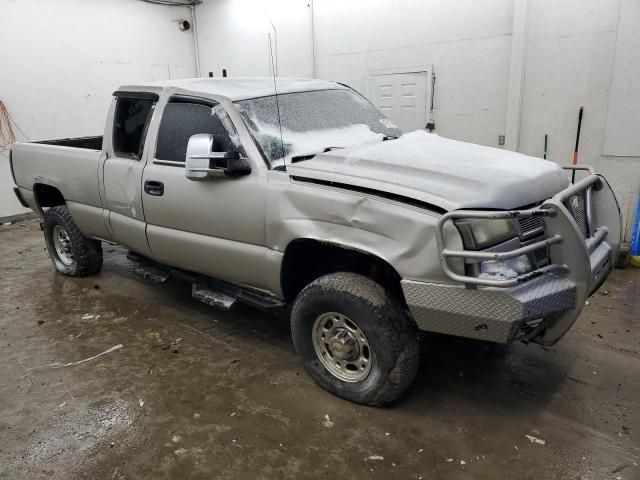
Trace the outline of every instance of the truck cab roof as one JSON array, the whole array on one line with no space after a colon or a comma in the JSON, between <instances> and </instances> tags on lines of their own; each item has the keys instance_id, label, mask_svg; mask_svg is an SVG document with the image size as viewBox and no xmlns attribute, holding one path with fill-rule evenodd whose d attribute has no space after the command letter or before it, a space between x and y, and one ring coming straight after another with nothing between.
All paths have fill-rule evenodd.
<instances>
[{"instance_id":1,"label":"truck cab roof","mask_svg":"<svg viewBox=\"0 0 640 480\"><path fill-rule=\"evenodd\" d=\"M275 91L274 86L278 87L276 93L281 94L319 90L338 89L347 89L348 87L335 82L314 79L294 78L275 78L275 84L273 77L253 78L204 78L178 79L134 84L121 86L118 90L123 91L151 91L159 93L165 91L178 89L195 94L219 95L227 98L232 101L242 100L273 95Z\"/></svg>"}]
</instances>

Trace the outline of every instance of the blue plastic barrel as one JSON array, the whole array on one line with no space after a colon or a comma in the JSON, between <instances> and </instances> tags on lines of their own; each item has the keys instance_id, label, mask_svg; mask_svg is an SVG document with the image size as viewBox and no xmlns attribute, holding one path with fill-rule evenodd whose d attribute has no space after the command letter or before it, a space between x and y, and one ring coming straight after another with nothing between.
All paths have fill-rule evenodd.
<instances>
[{"instance_id":1,"label":"blue plastic barrel","mask_svg":"<svg viewBox=\"0 0 640 480\"><path fill-rule=\"evenodd\" d=\"M640 194L639 194L637 203L636 207L635 218L633 228L633 232L631 240L631 264L636 267L640 267Z\"/></svg>"}]
</instances>

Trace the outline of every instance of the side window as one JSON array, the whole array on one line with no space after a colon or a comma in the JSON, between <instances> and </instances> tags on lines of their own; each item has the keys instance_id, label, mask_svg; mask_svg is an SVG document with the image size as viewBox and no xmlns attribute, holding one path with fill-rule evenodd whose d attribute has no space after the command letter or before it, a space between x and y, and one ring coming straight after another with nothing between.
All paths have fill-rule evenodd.
<instances>
[{"instance_id":1,"label":"side window","mask_svg":"<svg viewBox=\"0 0 640 480\"><path fill-rule=\"evenodd\" d=\"M142 156L144 144L144 137L149 119L155 102L151 99L146 99L119 97L117 101L114 119L113 140L114 153L119 156L123 156L132 157L138 159Z\"/></svg>"},{"instance_id":2,"label":"side window","mask_svg":"<svg viewBox=\"0 0 640 480\"><path fill-rule=\"evenodd\" d=\"M223 124L213 111L212 107L204 104L180 101L169 102L164 109L158 133L155 158L161 164L166 162L172 165L184 166L188 140L192 135L205 133L214 135L213 151L232 151L236 150Z\"/></svg>"}]
</instances>

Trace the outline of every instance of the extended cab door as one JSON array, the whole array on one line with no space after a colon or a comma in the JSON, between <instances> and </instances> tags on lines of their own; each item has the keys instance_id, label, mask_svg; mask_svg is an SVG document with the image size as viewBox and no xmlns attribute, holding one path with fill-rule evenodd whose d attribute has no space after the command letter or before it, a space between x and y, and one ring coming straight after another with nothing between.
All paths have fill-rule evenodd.
<instances>
[{"instance_id":1,"label":"extended cab door","mask_svg":"<svg viewBox=\"0 0 640 480\"><path fill-rule=\"evenodd\" d=\"M110 117L114 122L107 126L104 139L107 156L103 168L103 179L105 203L108 210L108 227L114 240L136 252L148 256L150 252L145 232L146 225L142 202L141 181L144 164L146 144L145 140L149 123L158 98L157 94L146 92L119 92L114 93L115 98Z\"/></svg>"},{"instance_id":2,"label":"extended cab door","mask_svg":"<svg viewBox=\"0 0 640 480\"><path fill-rule=\"evenodd\" d=\"M263 172L254 167L250 174L236 178L226 177L212 177L197 181L185 177L185 159L188 141L192 135L206 133L214 136L213 151L245 151L232 142L227 128L234 128L224 110L213 101L188 97L173 96L163 109L153 157L149 157L142 179L144 185L143 202L147 224L147 236L153 258L159 262L235 283L266 289L267 281L264 266L267 254L265 243L265 202L266 180ZM214 112L214 106L221 111L222 118ZM220 119L225 118L226 128Z\"/></svg>"}]
</instances>

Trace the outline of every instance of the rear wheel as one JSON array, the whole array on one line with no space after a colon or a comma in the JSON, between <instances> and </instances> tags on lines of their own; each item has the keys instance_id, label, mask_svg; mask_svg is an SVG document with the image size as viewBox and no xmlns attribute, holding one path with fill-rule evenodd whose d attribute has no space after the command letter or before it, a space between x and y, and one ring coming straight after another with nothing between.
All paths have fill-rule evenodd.
<instances>
[{"instance_id":1,"label":"rear wheel","mask_svg":"<svg viewBox=\"0 0 640 480\"><path fill-rule=\"evenodd\" d=\"M100 272L103 260L101 242L84 237L73 220L67 207L61 205L50 208L44 216L43 226L45 240L49 254L56 269L63 274L73 276L84 276Z\"/></svg>"},{"instance_id":2,"label":"rear wheel","mask_svg":"<svg viewBox=\"0 0 640 480\"><path fill-rule=\"evenodd\" d=\"M384 288L369 278L353 273L342 272L324 276L309 284L300 294L294 303L291 322L293 341L306 369L318 384L333 394L355 402L371 405L382 405L392 402L402 395L415 378L419 361L418 331L414 322L394 299L387 294Z\"/></svg>"}]
</instances>

